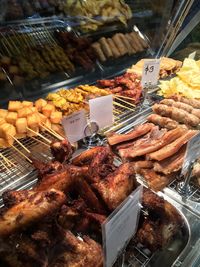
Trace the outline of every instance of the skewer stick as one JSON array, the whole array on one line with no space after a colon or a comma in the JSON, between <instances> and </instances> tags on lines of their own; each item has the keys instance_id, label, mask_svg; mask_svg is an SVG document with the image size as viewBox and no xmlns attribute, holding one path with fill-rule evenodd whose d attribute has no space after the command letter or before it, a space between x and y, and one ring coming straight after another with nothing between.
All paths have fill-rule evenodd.
<instances>
[{"instance_id":1,"label":"skewer stick","mask_svg":"<svg viewBox=\"0 0 200 267\"><path fill-rule=\"evenodd\" d=\"M134 99L130 97L122 96L117 94L116 93L117 97L126 99L131 100L133 101Z\"/></svg>"},{"instance_id":2,"label":"skewer stick","mask_svg":"<svg viewBox=\"0 0 200 267\"><path fill-rule=\"evenodd\" d=\"M30 150L27 149L18 139L11 135L8 136L12 137L24 150L25 150L30 154L31 153Z\"/></svg>"},{"instance_id":3,"label":"skewer stick","mask_svg":"<svg viewBox=\"0 0 200 267\"><path fill-rule=\"evenodd\" d=\"M48 132L61 141L64 139L64 138L53 130L43 124L40 124L41 128L42 127Z\"/></svg>"},{"instance_id":4,"label":"skewer stick","mask_svg":"<svg viewBox=\"0 0 200 267\"><path fill-rule=\"evenodd\" d=\"M5 167L8 172L9 170L9 169L4 162L1 162L1 164Z\"/></svg>"},{"instance_id":5,"label":"skewer stick","mask_svg":"<svg viewBox=\"0 0 200 267\"><path fill-rule=\"evenodd\" d=\"M45 137L41 134L37 132L36 132L30 128L29 127L25 128L30 131L43 139L50 144L52 142L50 140Z\"/></svg>"},{"instance_id":6,"label":"skewer stick","mask_svg":"<svg viewBox=\"0 0 200 267\"><path fill-rule=\"evenodd\" d=\"M0 152L0 156L9 166L13 167L11 166L16 166L12 161L7 158L1 153Z\"/></svg>"},{"instance_id":7,"label":"skewer stick","mask_svg":"<svg viewBox=\"0 0 200 267\"><path fill-rule=\"evenodd\" d=\"M135 107L135 105L129 102L119 98L120 97L115 97L115 99L117 99L122 102L134 107Z\"/></svg>"},{"instance_id":8,"label":"skewer stick","mask_svg":"<svg viewBox=\"0 0 200 267\"><path fill-rule=\"evenodd\" d=\"M29 138L31 138L37 142L38 142L48 147L49 148L51 146L42 141L32 136Z\"/></svg>"},{"instance_id":9,"label":"skewer stick","mask_svg":"<svg viewBox=\"0 0 200 267\"><path fill-rule=\"evenodd\" d=\"M25 158L31 163L33 162L24 154L17 148L13 145L10 146L13 148L21 155Z\"/></svg>"},{"instance_id":10,"label":"skewer stick","mask_svg":"<svg viewBox=\"0 0 200 267\"><path fill-rule=\"evenodd\" d=\"M131 111L135 111L133 110L135 109L127 107L114 101L113 104L115 105L123 108Z\"/></svg>"}]
</instances>

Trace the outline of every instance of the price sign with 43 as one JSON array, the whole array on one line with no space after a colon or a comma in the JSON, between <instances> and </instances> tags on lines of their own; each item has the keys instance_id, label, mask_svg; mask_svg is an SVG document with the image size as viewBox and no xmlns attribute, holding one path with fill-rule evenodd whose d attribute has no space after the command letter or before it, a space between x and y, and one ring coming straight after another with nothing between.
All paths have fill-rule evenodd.
<instances>
[{"instance_id":1,"label":"price sign with 43","mask_svg":"<svg viewBox=\"0 0 200 267\"><path fill-rule=\"evenodd\" d=\"M160 59L155 59L153 60L145 60L144 63L143 69L142 78L141 82L143 87L153 86L157 85L158 80L159 76L160 66Z\"/></svg>"}]
</instances>

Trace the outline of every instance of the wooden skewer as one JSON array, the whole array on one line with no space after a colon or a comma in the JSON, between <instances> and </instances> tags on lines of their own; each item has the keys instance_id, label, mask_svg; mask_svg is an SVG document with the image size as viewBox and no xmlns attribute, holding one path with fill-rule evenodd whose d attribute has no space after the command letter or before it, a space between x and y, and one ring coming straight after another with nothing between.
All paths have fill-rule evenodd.
<instances>
[{"instance_id":1,"label":"wooden skewer","mask_svg":"<svg viewBox=\"0 0 200 267\"><path fill-rule=\"evenodd\" d=\"M42 141L32 136L29 138L31 138L36 141L48 147L49 148L51 146Z\"/></svg>"},{"instance_id":2,"label":"wooden skewer","mask_svg":"<svg viewBox=\"0 0 200 267\"><path fill-rule=\"evenodd\" d=\"M21 155L25 158L31 163L33 162L24 154L17 148L13 145L10 146L12 147Z\"/></svg>"},{"instance_id":3,"label":"wooden skewer","mask_svg":"<svg viewBox=\"0 0 200 267\"><path fill-rule=\"evenodd\" d=\"M64 138L53 130L49 128L42 124L39 125L42 127L48 132L61 141L64 139Z\"/></svg>"},{"instance_id":4,"label":"wooden skewer","mask_svg":"<svg viewBox=\"0 0 200 267\"><path fill-rule=\"evenodd\" d=\"M5 167L8 172L9 170L9 169L4 162L1 162L1 164Z\"/></svg>"},{"instance_id":5,"label":"wooden skewer","mask_svg":"<svg viewBox=\"0 0 200 267\"><path fill-rule=\"evenodd\" d=\"M120 97L115 97L115 99L117 99L122 102L134 107L135 107L135 105L129 102L119 98Z\"/></svg>"},{"instance_id":6,"label":"wooden skewer","mask_svg":"<svg viewBox=\"0 0 200 267\"><path fill-rule=\"evenodd\" d=\"M8 167L12 166L10 167L14 166L15 167L16 166L12 161L7 158L1 153L0 152L0 157L4 159L3 160L10 166Z\"/></svg>"},{"instance_id":7,"label":"wooden skewer","mask_svg":"<svg viewBox=\"0 0 200 267\"><path fill-rule=\"evenodd\" d=\"M31 153L30 150L27 149L18 139L13 136L10 135L18 144L30 154Z\"/></svg>"},{"instance_id":8,"label":"wooden skewer","mask_svg":"<svg viewBox=\"0 0 200 267\"><path fill-rule=\"evenodd\" d=\"M26 129L30 131L43 139L50 144L52 142L50 140L45 137L41 134L37 132L36 132L28 127Z\"/></svg>"},{"instance_id":9,"label":"wooden skewer","mask_svg":"<svg viewBox=\"0 0 200 267\"><path fill-rule=\"evenodd\" d=\"M121 107L125 109L127 109L131 111L135 111L133 110L135 109L127 107L114 101L114 103L113 101L114 105Z\"/></svg>"},{"instance_id":10,"label":"wooden skewer","mask_svg":"<svg viewBox=\"0 0 200 267\"><path fill-rule=\"evenodd\" d=\"M133 101L134 99L130 97L122 96L117 94L117 97L126 99L131 100Z\"/></svg>"}]
</instances>

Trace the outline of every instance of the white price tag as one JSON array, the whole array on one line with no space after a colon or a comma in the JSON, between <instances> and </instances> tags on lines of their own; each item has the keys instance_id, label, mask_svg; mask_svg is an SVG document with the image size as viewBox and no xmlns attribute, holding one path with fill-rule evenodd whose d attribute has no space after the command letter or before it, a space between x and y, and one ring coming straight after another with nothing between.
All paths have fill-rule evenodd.
<instances>
[{"instance_id":1,"label":"white price tag","mask_svg":"<svg viewBox=\"0 0 200 267\"><path fill-rule=\"evenodd\" d=\"M107 95L109 96L104 96L89 100L90 114L90 120L96 122L98 125L100 129L113 124L113 96L111 95Z\"/></svg>"},{"instance_id":2,"label":"white price tag","mask_svg":"<svg viewBox=\"0 0 200 267\"><path fill-rule=\"evenodd\" d=\"M137 231L138 223L140 212L141 206L141 202L143 187L139 186L135 191L131 193L129 197L110 215L106 221L102 226L103 243L104 255L104 267L112 267L117 258Z\"/></svg>"},{"instance_id":3,"label":"white price tag","mask_svg":"<svg viewBox=\"0 0 200 267\"><path fill-rule=\"evenodd\" d=\"M147 85L153 85L151 86L157 85L159 76L160 66L160 59L155 59L153 60L145 60L144 63L142 75L142 79L141 81L142 87L145 87Z\"/></svg>"},{"instance_id":4,"label":"white price tag","mask_svg":"<svg viewBox=\"0 0 200 267\"><path fill-rule=\"evenodd\" d=\"M200 156L200 133L199 133L193 137L187 144L187 146L184 161L182 167L182 169L181 174L184 175L186 174L190 164L194 161L198 159Z\"/></svg>"},{"instance_id":5,"label":"white price tag","mask_svg":"<svg viewBox=\"0 0 200 267\"><path fill-rule=\"evenodd\" d=\"M87 123L86 115L84 110L80 110L80 111L74 113L68 116L63 118L62 123L65 133L68 139L71 143L76 142L85 137L84 130Z\"/></svg>"},{"instance_id":6,"label":"white price tag","mask_svg":"<svg viewBox=\"0 0 200 267\"><path fill-rule=\"evenodd\" d=\"M193 59L195 59L196 53L196 51L192 52L194 53L189 54L188 58Z\"/></svg>"}]
</instances>

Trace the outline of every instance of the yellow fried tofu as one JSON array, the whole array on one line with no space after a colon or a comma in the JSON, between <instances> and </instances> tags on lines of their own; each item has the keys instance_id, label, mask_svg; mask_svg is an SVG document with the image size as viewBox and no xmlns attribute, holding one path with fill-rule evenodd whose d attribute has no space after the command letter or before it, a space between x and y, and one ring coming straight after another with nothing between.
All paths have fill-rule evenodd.
<instances>
[{"instance_id":1,"label":"yellow fried tofu","mask_svg":"<svg viewBox=\"0 0 200 267\"><path fill-rule=\"evenodd\" d=\"M28 107L24 107L26 108L19 109L18 112L18 118L25 118L33 113L32 109Z\"/></svg>"},{"instance_id":2,"label":"yellow fried tofu","mask_svg":"<svg viewBox=\"0 0 200 267\"><path fill-rule=\"evenodd\" d=\"M40 122L42 123L46 123L47 119L47 118L44 114L37 112L39 113L37 113L40 118Z\"/></svg>"},{"instance_id":3,"label":"yellow fried tofu","mask_svg":"<svg viewBox=\"0 0 200 267\"><path fill-rule=\"evenodd\" d=\"M22 101L23 108L24 107L31 107L29 108L33 107L33 102L29 101Z\"/></svg>"},{"instance_id":4,"label":"yellow fried tofu","mask_svg":"<svg viewBox=\"0 0 200 267\"><path fill-rule=\"evenodd\" d=\"M6 148L10 147L9 143L3 138L0 138L0 148Z\"/></svg>"},{"instance_id":5,"label":"yellow fried tofu","mask_svg":"<svg viewBox=\"0 0 200 267\"><path fill-rule=\"evenodd\" d=\"M55 106L51 104L48 104L42 108L42 112L45 116L49 118L52 112L55 111Z\"/></svg>"},{"instance_id":6,"label":"yellow fried tofu","mask_svg":"<svg viewBox=\"0 0 200 267\"><path fill-rule=\"evenodd\" d=\"M11 124L14 125L16 124L16 119L17 121L18 116L17 112L8 112L7 116L6 117L6 121Z\"/></svg>"},{"instance_id":7,"label":"yellow fried tofu","mask_svg":"<svg viewBox=\"0 0 200 267\"><path fill-rule=\"evenodd\" d=\"M34 114L29 115L27 118L27 123L28 127L32 129L35 128L39 127L39 121L37 115L33 113Z\"/></svg>"},{"instance_id":8,"label":"yellow fried tofu","mask_svg":"<svg viewBox=\"0 0 200 267\"><path fill-rule=\"evenodd\" d=\"M16 130L15 126L12 126L14 125L7 123L3 123L5 124L0 125L0 137L5 139L8 140L12 139L12 137L16 135Z\"/></svg>"},{"instance_id":9,"label":"yellow fried tofu","mask_svg":"<svg viewBox=\"0 0 200 267\"><path fill-rule=\"evenodd\" d=\"M19 101L9 101L8 107L8 111L17 111L22 108L23 108L23 106L21 102Z\"/></svg>"},{"instance_id":10,"label":"yellow fried tofu","mask_svg":"<svg viewBox=\"0 0 200 267\"><path fill-rule=\"evenodd\" d=\"M0 125L4 124L5 122L6 124L6 120L4 118L0 118Z\"/></svg>"},{"instance_id":11,"label":"yellow fried tofu","mask_svg":"<svg viewBox=\"0 0 200 267\"><path fill-rule=\"evenodd\" d=\"M25 134L27 132L27 128L28 124L27 123L27 119L25 118L18 118L16 122L16 129L18 134Z\"/></svg>"},{"instance_id":12,"label":"yellow fried tofu","mask_svg":"<svg viewBox=\"0 0 200 267\"><path fill-rule=\"evenodd\" d=\"M35 101L35 107L39 110L37 111L42 111L42 108L47 105L47 101L43 99L37 99L39 100Z\"/></svg>"},{"instance_id":13,"label":"yellow fried tofu","mask_svg":"<svg viewBox=\"0 0 200 267\"><path fill-rule=\"evenodd\" d=\"M0 118L5 118L7 116L8 110L2 109L0 109Z\"/></svg>"},{"instance_id":14,"label":"yellow fried tofu","mask_svg":"<svg viewBox=\"0 0 200 267\"><path fill-rule=\"evenodd\" d=\"M62 112L58 111L53 111L50 116L50 120L52 124L53 123L57 124L61 123L62 116Z\"/></svg>"},{"instance_id":15,"label":"yellow fried tofu","mask_svg":"<svg viewBox=\"0 0 200 267\"><path fill-rule=\"evenodd\" d=\"M25 138L27 135L23 133L17 133L15 136L15 138L20 139Z\"/></svg>"}]
</instances>

